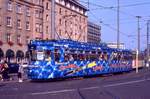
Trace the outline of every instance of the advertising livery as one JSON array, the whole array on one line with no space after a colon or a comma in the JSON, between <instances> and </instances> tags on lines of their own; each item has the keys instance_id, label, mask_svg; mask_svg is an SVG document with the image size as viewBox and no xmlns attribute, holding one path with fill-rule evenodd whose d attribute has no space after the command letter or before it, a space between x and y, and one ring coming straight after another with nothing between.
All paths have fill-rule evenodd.
<instances>
[{"instance_id":1,"label":"advertising livery","mask_svg":"<svg viewBox=\"0 0 150 99\"><path fill-rule=\"evenodd\" d=\"M30 54L30 59L28 71L28 77L33 80L44 79L62 78L71 77L91 76L92 75L104 74L120 72L124 72L132 70L132 55L131 51L127 50L118 49L114 49L107 47L107 45L103 43L99 44L86 43L69 40L32 40L28 46L28 50Z\"/></svg>"}]
</instances>

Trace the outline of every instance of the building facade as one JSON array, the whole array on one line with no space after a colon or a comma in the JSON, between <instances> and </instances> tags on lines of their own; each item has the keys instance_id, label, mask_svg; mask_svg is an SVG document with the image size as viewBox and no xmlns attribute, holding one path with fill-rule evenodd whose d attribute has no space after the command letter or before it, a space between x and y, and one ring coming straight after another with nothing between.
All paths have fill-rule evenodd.
<instances>
[{"instance_id":1,"label":"building facade","mask_svg":"<svg viewBox=\"0 0 150 99\"><path fill-rule=\"evenodd\" d=\"M13 58L16 57L22 57L27 56L27 45L31 39L72 39L74 40L86 42L87 41L86 36L87 38L87 20L86 11L88 10L77 1L75 0L55 0L55 36L56 37L52 38L51 27L51 19L52 15L51 6L51 0L1 0L0 3L0 54L0 58L5 57Z\"/></svg>"},{"instance_id":2,"label":"building facade","mask_svg":"<svg viewBox=\"0 0 150 99\"><path fill-rule=\"evenodd\" d=\"M87 42L96 43L100 43L101 41L101 27L98 25L94 23L90 22L88 22L88 29L87 38Z\"/></svg>"}]
</instances>

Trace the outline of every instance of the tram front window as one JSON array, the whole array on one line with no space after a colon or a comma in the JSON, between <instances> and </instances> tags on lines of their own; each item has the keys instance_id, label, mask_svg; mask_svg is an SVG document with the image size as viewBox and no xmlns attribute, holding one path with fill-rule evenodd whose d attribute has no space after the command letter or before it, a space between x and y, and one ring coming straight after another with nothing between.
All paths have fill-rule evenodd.
<instances>
[{"instance_id":1,"label":"tram front window","mask_svg":"<svg viewBox=\"0 0 150 99\"><path fill-rule=\"evenodd\" d=\"M31 61L36 61L37 59L37 55L36 50L31 50L30 53Z\"/></svg>"},{"instance_id":2,"label":"tram front window","mask_svg":"<svg viewBox=\"0 0 150 99\"><path fill-rule=\"evenodd\" d=\"M38 51L37 54L37 60L40 60L38 61L44 60L44 52L42 51Z\"/></svg>"}]
</instances>

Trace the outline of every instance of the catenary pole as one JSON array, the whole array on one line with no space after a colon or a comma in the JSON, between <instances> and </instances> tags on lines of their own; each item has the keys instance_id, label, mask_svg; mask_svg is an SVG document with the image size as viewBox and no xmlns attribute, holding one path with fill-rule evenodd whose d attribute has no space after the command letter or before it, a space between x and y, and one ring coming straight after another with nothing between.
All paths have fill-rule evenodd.
<instances>
[{"instance_id":1,"label":"catenary pole","mask_svg":"<svg viewBox=\"0 0 150 99\"><path fill-rule=\"evenodd\" d=\"M118 3L117 10L117 48L121 47L120 46L120 0L117 0L117 5Z\"/></svg>"},{"instance_id":2,"label":"catenary pole","mask_svg":"<svg viewBox=\"0 0 150 99\"><path fill-rule=\"evenodd\" d=\"M146 67L149 67L149 28L150 20L148 20L147 23L147 62Z\"/></svg>"},{"instance_id":3,"label":"catenary pole","mask_svg":"<svg viewBox=\"0 0 150 99\"><path fill-rule=\"evenodd\" d=\"M55 39L55 0L51 0L51 39Z\"/></svg>"},{"instance_id":4,"label":"catenary pole","mask_svg":"<svg viewBox=\"0 0 150 99\"><path fill-rule=\"evenodd\" d=\"M137 20L137 46L138 44L137 48L138 46L137 51L137 59L136 62L137 60L136 64L137 62L136 67L136 73L138 73L139 61L140 47L140 20L141 16L136 16Z\"/></svg>"}]
</instances>

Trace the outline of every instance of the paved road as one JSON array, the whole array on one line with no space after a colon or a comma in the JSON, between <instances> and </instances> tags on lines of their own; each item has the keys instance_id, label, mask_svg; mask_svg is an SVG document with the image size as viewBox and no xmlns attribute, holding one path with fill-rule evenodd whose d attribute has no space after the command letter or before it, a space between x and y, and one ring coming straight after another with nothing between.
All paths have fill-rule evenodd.
<instances>
[{"instance_id":1,"label":"paved road","mask_svg":"<svg viewBox=\"0 0 150 99\"><path fill-rule=\"evenodd\" d=\"M80 78L70 79L59 81L36 82L26 81L22 83L19 83L15 81L0 82L0 99L150 99L150 73L148 69L141 69L137 75L134 70L133 72L120 74L110 75L105 75L97 77L87 78Z\"/></svg>"}]
</instances>

